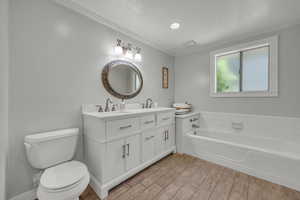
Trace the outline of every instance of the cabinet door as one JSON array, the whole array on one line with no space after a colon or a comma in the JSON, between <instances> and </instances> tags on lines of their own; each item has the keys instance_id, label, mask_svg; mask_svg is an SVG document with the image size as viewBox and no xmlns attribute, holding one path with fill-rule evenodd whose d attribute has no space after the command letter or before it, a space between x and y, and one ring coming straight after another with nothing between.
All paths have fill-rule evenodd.
<instances>
[{"instance_id":1,"label":"cabinet door","mask_svg":"<svg viewBox=\"0 0 300 200\"><path fill-rule=\"evenodd\" d=\"M105 159L106 165L105 163L106 168L106 172L104 175L104 182L108 181L123 174L125 171L125 145L124 140L119 140L108 143L107 144L107 155L106 153L107 159Z\"/></svg>"},{"instance_id":2,"label":"cabinet door","mask_svg":"<svg viewBox=\"0 0 300 200\"><path fill-rule=\"evenodd\" d=\"M129 170L133 168L138 166L140 163L141 157L140 139L140 135L133 135L135 136L128 137L126 140L126 170Z\"/></svg>"},{"instance_id":3,"label":"cabinet door","mask_svg":"<svg viewBox=\"0 0 300 200\"><path fill-rule=\"evenodd\" d=\"M143 154L142 159L143 157L143 162L146 162L154 158L155 154L155 143L156 131L146 131L148 132L144 132L143 135L142 142Z\"/></svg>"},{"instance_id":4,"label":"cabinet door","mask_svg":"<svg viewBox=\"0 0 300 200\"><path fill-rule=\"evenodd\" d=\"M166 131L166 137L165 150L168 150L175 145L175 130L174 126L170 126L165 129Z\"/></svg>"},{"instance_id":5,"label":"cabinet door","mask_svg":"<svg viewBox=\"0 0 300 200\"><path fill-rule=\"evenodd\" d=\"M166 136L166 132L165 128L160 128L158 131L158 132L155 137L155 155L158 155L164 152L165 148Z\"/></svg>"}]
</instances>

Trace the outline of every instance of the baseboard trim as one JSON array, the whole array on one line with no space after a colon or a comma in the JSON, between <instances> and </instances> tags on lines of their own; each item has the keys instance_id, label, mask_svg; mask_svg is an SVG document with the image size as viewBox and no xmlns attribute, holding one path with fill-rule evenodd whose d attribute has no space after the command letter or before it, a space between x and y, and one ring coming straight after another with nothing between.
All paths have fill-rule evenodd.
<instances>
[{"instance_id":1,"label":"baseboard trim","mask_svg":"<svg viewBox=\"0 0 300 200\"><path fill-rule=\"evenodd\" d=\"M10 200L35 200L37 198L36 193L36 189L35 189L28 191L20 194L16 196L9 199Z\"/></svg>"}]
</instances>

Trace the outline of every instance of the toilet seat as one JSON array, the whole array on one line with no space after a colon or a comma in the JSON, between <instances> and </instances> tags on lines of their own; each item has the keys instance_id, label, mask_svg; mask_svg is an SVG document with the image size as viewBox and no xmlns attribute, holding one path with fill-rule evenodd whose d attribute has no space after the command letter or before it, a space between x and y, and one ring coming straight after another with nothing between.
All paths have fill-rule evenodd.
<instances>
[{"instance_id":1,"label":"toilet seat","mask_svg":"<svg viewBox=\"0 0 300 200\"><path fill-rule=\"evenodd\" d=\"M80 194L84 191L88 184L90 179L90 176L88 171L86 165L80 162L76 161L70 161L65 163L49 168L43 173L38 190L37 195L40 200L69 200L77 199Z\"/></svg>"},{"instance_id":2,"label":"toilet seat","mask_svg":"<svg viewBox=\"0 0 300 200\"><path fill-rule=\"evenodd\" d=\"M69 161L50 168L46 169L42 175L40 182L41 186L51 191L62 190L60 189L68 188L74 185L84 178L88 173L87 167L83 163L76 161Z\"/></svg>"}]
</instances>

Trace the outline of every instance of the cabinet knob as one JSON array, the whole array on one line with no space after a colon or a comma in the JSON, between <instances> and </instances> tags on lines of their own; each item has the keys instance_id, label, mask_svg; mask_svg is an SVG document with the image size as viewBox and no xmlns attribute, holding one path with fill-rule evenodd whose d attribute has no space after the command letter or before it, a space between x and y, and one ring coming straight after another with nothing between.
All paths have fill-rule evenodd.
<instances>
[{"instance_id":1,"label":"cabinet knob","mask_svg":"<svg viewBox=\"0 0 300 200\"><path fill-rule=\"evenodd\" d=\"M126 146L124 145L122 146L123 152L122 157L125 158L126 154Z\"/></svg>"}]
</instances>

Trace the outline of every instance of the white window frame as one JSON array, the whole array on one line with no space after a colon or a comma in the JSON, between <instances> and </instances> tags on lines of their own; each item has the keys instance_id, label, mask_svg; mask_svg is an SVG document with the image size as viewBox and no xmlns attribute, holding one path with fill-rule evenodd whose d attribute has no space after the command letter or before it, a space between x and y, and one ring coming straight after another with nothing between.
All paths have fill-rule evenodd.
<instances>
[{"instance_id":1,"label":"white window frame","mask_svg":"<svg viewBox=\"0 0 300 200\"><path fill-rule=\"evenodd\" d=\"M210 53L210 96L213 97L273 97L278 96L278 36L271 37L260 40L247 43L241 44L227 48L215 51ZM216 58L219 56L230 54L262 47L269 46L269 69L268 71L269 75L268 90L264 91L230 92L217 92L216 67Z\"/></svg>"}]
</instances>

